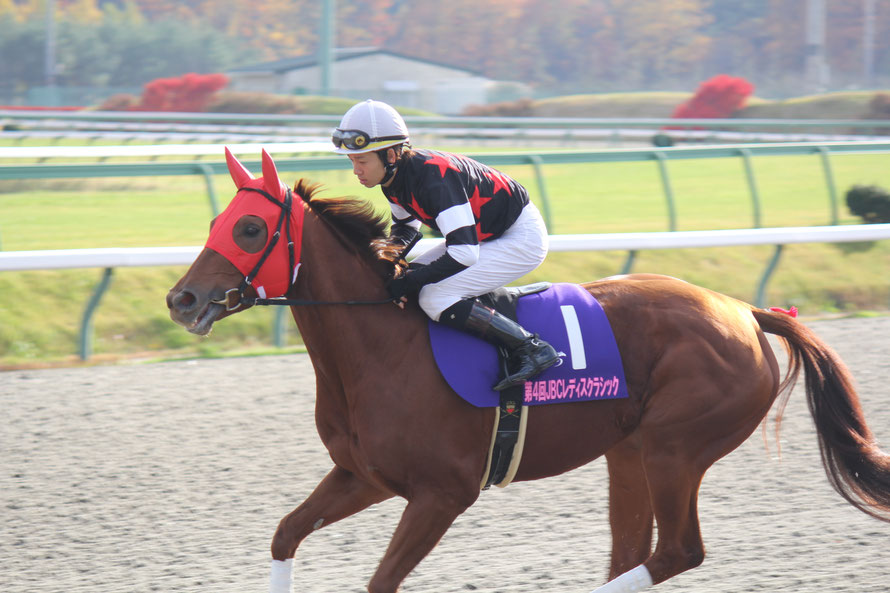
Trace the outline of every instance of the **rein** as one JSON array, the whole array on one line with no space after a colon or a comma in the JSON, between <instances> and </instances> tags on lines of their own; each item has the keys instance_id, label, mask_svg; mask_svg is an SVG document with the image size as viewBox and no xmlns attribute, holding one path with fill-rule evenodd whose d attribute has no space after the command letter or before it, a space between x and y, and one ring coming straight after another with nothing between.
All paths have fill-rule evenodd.
<instances>
[{"instance_id":1,"label":"rein","mask_svg":"<svg viewBox=\"0 0 890 593\"><path fill-rule=\"evenodd\" d=\"M324 301L280 298L246 298L240 299L239 303L250 306L257 305L273 305L296 306L333 305L375 305L393 303L393 298L368 301L353 300L341 301Z\"/></svg>"}]
</instances>

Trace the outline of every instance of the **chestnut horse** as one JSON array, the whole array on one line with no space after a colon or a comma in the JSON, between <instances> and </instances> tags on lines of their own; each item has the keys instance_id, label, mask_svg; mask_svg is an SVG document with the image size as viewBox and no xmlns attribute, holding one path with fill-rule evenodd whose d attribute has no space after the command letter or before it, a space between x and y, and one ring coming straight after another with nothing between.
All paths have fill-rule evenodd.
<instances>
[{"instance_id":1,"label":"chestnut horse","mask_svg":"<svg viewBox=\"0 0 890 593\"><path fill-rule=\"evenodd\" d=\"M317 385L316 425L335 466L303 503L282 519L272 540L272 591L289 591L293 558L300 542L312 532L397 495L408 503L379 567L368 584L370 593L392 593L437 543L455 519L478 498L493 426L493 410L470 406L450 389L436 366L429 341L428 319L413 302L403 310L386 300L385 279L393 273L392 250L382 249L387 223L366 201L344 198L320 199L312 186L300 180L292 192L280 182L273 160L263 152L262 177L256 179L227 151L228 166L239 192L214 224L208 244L166 298L172 319L193 333L207 335L215 321L253 305L258 292L305 301L291 310L315 369ZM609 515L612 537L610 579L597 592L637 591L700 565L705 557L696 506L700 482L710 466L744 442L766 416L780 392L779 415L800 372L805 371L806 392L828 478L839 494L859 509L882 520L890 520L890 457L881 451L866 424L850 374L838 356L801 322L783 313L767 311L680 280L657 275L639 274L608 278L582 285L601 303L611 323L624 366L629 398L539 406L529 418L524 452L514 480L532 480L559 475L605 454L609 475ZM784 380L764 332L778 336L789 353L789 368ZM257 284L265 265L281 271ZM273 201L281 216L261 211ZM373 302L364 306L347 306L345 300ZM653 550L653 525L657 522L658 536Z\"/></svg>"}]
</instances>

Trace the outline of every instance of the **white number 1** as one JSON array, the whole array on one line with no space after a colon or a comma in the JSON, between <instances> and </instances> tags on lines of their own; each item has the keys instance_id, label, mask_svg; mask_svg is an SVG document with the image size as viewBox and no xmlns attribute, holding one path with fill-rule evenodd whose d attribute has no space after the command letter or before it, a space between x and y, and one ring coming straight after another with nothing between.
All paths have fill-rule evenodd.
<instances>
[{"instance_id":1,"label":"white number 1","mask_svg":"<svg viewBox=\"0 0 890 593\"><path fill-rule=\"evenodd\" d=\"M570 355L572 362L572 368L575 370L585 369L587 366L581 329L575 308L571 305L564 305L560 307L566 328L569 343Z\"/></svg>"}]
</instances>

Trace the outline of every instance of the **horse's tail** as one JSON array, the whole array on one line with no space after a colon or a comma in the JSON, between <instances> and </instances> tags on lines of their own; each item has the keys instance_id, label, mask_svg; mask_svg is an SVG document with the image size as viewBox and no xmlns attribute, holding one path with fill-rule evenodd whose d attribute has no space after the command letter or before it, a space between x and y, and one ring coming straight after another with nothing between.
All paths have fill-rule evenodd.
<instances>
[{"instance_id":1,"label":"horse's tail","mask_svg":"<svg viewBox=\"0 0 890 593\"><path fill-rule=\"evenodd\" d=\"M802 368L805 373L805 382L808 405L816 426L822 461L830 482L836 491L856 508L878 519L890 522L890 456L881 451L866 423L850 372L839 356L808 327L786 314L754 309L753 315L763 331L776 335L781 339L789 355L789 371L779 390L785 391L779 407L780 417L792 386Z\"/></svg>"}]
</instances>

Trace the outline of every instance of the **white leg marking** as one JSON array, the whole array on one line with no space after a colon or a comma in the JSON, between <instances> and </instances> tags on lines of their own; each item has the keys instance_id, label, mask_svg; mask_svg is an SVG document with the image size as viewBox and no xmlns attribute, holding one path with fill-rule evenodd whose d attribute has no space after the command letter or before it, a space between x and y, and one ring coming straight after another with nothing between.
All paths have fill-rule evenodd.
<instances>
[{"instance_id":1,"label":"white leg marking","mask_svg":"<svg viewBox=\"0 0 890 593\"><path fill-rule=\"evenodd\" d=\"M276 560L271 560L270 581L270 593L291 593L292 580L293 558L282 561Z\"/></svg>"},{"instance_id":2,"label":"white leg marking","mask_svg":"<svg viewBox=\"0 0 890 593\"><path fill-rule=\"evenodd\" d=\"M595 590L593 593L637 593L652 586L653 582L649 572L644 565L639 565L633 569L617 577Z\"/></svg>"}]
</instances>

